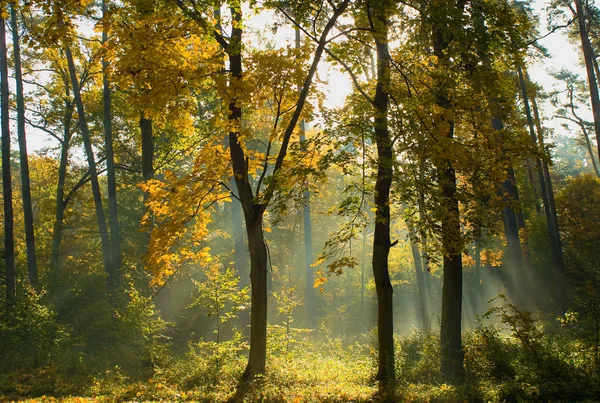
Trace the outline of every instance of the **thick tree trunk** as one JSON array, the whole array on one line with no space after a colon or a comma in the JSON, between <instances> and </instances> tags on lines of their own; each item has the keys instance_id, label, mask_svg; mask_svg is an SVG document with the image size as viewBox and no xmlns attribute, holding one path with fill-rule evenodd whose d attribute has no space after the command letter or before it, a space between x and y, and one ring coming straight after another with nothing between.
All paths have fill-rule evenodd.
<instances>
[{"instance_id":1,"label":"thick tree trunk","mask_svg":"<svg viewBox=\"0 0 600 403\"><path fill-rule=\"evenodd\" d=\"M439 186L441 190L441 199L440 203L441 213L442 246L444 254L443 265L442 311L440 336L441 352L441 369L445 377L450 380L461 380L464 374L462 341L461 335L462 301L462 237L460 225L460 218L455 169L451 160L442 155L437 158L436 165ZM442 22L436 21L432 31L434 55L438 58L438 63L444 68L449 68L450 63L447 51L452 34ZM448 110L452 108L448 95L448 83L441 82L437 84L436 104L443 110ZM449 142L453 142L454 134L454 119L440 116L440 121L444 123L441 127L448 127L445 136ZM432 10L437 14L443 13L443 10ZM432 9L440 4L429 4ZM464 8L464 2L457 6Z\"/></svg>"},{"instance_id":2,"label":"thick tree trunk","mask_svg":"<svg viewBox=\"0 0 600 403\"><path fill-rule=\"evenodd\" d=\"M442 351L442 373L450 379L462 379L463 373L463 355L461 335L462 301L462 263L461 254L462 250L459 213L456 183L456 172L449 161L444 161L439 168L439 179L442 190L443 206L444 215L442 219L442 243L444 250L441 332L440 336ZM453 123L448 135L449 139L453 137Z\"/></svg>"},{"instance_id":3,"label":"thick tree trunk","mask_svg":"<svg viewBox=\"0 0 600 403\"><path fill-rule=\"evenodd\" d=\"M267 254L263 231L262 211L257 214L246 214L245 218L250 256L251 282L252 286L251 301L251 322L250 351L248 363L244 374L244 378L248 379L256 375L264 373L266 361L267 319ZM261 211L262 207L254 208L252 209Z\"/></svg>"},{"instance_id":4,"label":"thick tree trunk","mask_svg":"<svg viewBox=\"0 0 600 403\"><path fill-rule=\"evenodd\" d=\"M581 0L575 0L576 9L578 20L579 30L586 69L593 115L594 119L594 126L596 135L599 157L600 159L600 97L598 87L597 78L594 72L593 57L593 49L587 32L583 7Z\"/></svg>"},{"instance_id":5,"label":"thick tree trunk","mask_svg":"<svg viewBox=\"0 0 600 403\"><path fill-rule=\"evenodd\" d=\"M552 260L556 276L555 280L556 288L556 299L559 310L562 309L562 276L564 272L564 262L556 212L554 205L554 198L552 193L552 204L550 201L549 188L545 176L543 167L539 157L536 161L543 202L550 242ZM536 133L535 132L533 119L529 103L526 84L523 72L520 63L517 68L523 101L530 133L531 140L537 149L539 150Z\"/></svg>"},{"instance_id":6,"label":"thick tree trunk","mask_svg":"<svg viewBox=\"0 0 600 403\"><path fill-rule=\"evenodd\" d=\"M68 163L68 155L70 143L72 135L71 127L71 123L73 112L73 105L69 98L69 91L67 88L66 92L64 126L64 133L61 148L61 152L58 175L58 180L56 192L55 220L53 229L53 233L50 266L51 272L51 276L54 281L58 280L60 273L60 246L63 233L64 217L64 213L66 206L64 198L65 194L65 186Z\"/></svg>"},{"instance_id":7,"label":"thick tree trunk","mask_svg":"<svg viewBox=\"0 0 600 403\"><path fill-rule=\"evenodd\" d=\"M9 101L8 68L5 21L3 16L6 10L0 5L0 112L2 143L2 173L3 195L4 227L4 250L5 270L6 292L6 301L9 306L14 304L16 300L16 279L15 262L14 239L14 226L10 153Z\"/></svg>"},{"instance_id":8,"label":"thick tree trunk","mask_svg":"<svg viewBox=\"0 0 600 403\"><path fill-rule=\"evenodd\" d=\"M100 234L104 268L109 277L113 276L111 261L110 240L106 224L106 220L103 208L96 163L93 150L87 121L76 72L73 56L69 47L65 42L65 51L75 102L77 109L81 134L88 163L93 196L95 206L97 223Z\"/></svg>"},{"instance_id":9,"label":"thick tree trunk","mask_svg":"<svg viewBox=\"0 0 600 403\"><path fill-rule=\"evenodd\" d=\"M35 244L34 223L30 182L25 125L25 109L22 74L21 67L21 55L19 39L19 32L15 2L11 6L11 22L14 52L13 53L16 87L17 109L17 125L19 149L22 191L22 197L24 220L26 243L27 263L29 279L30 283L33 288L38 288L38 270Z\"/></svg>"},{"instance_id":10,"label":"thick tree trunk","mask_svg":"<svg viewBox=\"0 0 600 403\"><path fill-rule=\"evenodd\" d=\"M388 113L390 77L390 58L388 44L388 10L389 4L385 1L379 1L374 4L368 3L372 13L372 26L377 52L377 81L374 102L374 130L377 149L377 174L375 186L375 220L372 263L377 297L378 311L378 345L379 350L377 379L386 384L392 383L395 378L393 326L393 289L390 279L388 265L388 259L391 246L390 231L390 210L389 199L393 173L393 153L388 124Z\"/></svg>"},{"instance_id":11,"label":"thick tree trunk","mask_svg":"<svg viewBox=\"0 0 600 403\"><path fill-rule=\"evenodd\" d=\"M105 142L107 184L109 215L111 258L111 270L109 274L109 286L112 291L116 290L120 282L120 274L122 262L121 241L118 217L118 208L113 143L112 116L112 99L108 76L108 70L109 66L105 55L102 56L103 79L103 119ZM108 32L107 0L102 0L102 7L103 21L102 40L103 46L106 46L108 39Z\"/></svg>"}]
</instances>

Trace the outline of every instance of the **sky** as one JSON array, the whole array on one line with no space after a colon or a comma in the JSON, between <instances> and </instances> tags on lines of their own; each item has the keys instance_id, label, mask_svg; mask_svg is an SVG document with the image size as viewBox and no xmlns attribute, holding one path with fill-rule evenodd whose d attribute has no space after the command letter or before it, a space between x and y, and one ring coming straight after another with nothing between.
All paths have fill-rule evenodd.
<instances>
[{"instance_id":1,"label":"sky","mask_svg":"<svg viewBox=\"0 0 600 403\"><path fill-rule=\"evenodd\" d=\"M549 75L549 71L557 71L564 67L585 77L585 71L578 61L578 50L568 42L565 34L561 31L552 34L546 38L540 40L540 44L547 48L552 57L537 61L529 66L529 73L532 80L540 84L548 91L557 86L555 80ZM329 83L321 88L327 95L325 106L330 107L342 107L345 98L352 90L350 79L337 69L325 63L321 63L318 73L320 79ZM28 153L38 152L46 147L56 145L56 141L40 131L29 127L27 133ZM553 114L553 109L549 102L542 106L542 112L545 116L544 125L554 129L558 132L565 132L565 129L560 125L564 122L557 119L550 119ZM546 15L544 10L548 3L547 1L538 0L533 3L534 9L540 16L541 26L540 30L542 34L547 32L545 27ZM253 17L247 24L248 28L258 30L270 23L270 17L263 15ZM287 42L293 43L293 30L278 32L276 41L278 45ZM591 113L582 110L580 115L591 118ZM13 142L16 149L16 138Z\"/></svg>"}]
</instances>

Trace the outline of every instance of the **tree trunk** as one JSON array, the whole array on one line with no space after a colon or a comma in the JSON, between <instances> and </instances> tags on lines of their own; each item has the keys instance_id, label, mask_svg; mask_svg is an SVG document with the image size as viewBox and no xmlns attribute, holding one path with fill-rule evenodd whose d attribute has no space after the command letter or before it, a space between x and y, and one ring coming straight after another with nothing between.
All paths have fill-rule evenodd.
<instances>
[{"instance_id":1,"label":"tree trunk","mask_svg":"<svg viewBox=\"0 0 600 403\"><path fill-rule=\"evenodd\" d=\"M422 327L422 331L426 332L430 332L429 302L425 282L425 274L423 270L423 261L419 247L414 225L410 220L406 220L406 224L409 232L409 237L411 244L411 250L415 269L420 303L420 310L419 310Z\"/></svg>"},{"instance_id":2,"label":"tree trunk","mask_svg":"<svg viewBox=\"0 0 600 403\"><path fill-rule=\"evenodd\" d=\"M0 114L2 138L2 173L4 217L4 248L5 270L6 292L6 303L10 306L14 304L16 300L16 279L15 262L14 239L14 223L13 210L10 149L10 140L8 67L6 40L6 30L4 16L5 10L0 5Z\"/></svg>"},{"instance_id":3,"label":"tree trunk","mask_svg":"<svg viewBox=\"0 0 600 403\"><path fill-rule=\"evenodd\" d=\"M390 210L389 199L393 173L393 153L388 124L388 113L390 78L390 58L388 44L388 10L389 4L385 1L379 1L372 5L370 1L367 5L372 16L371 26L377 50L377 81L374 102L374 130L377 149L377 174L375 186L375 219L373 249L372 265L374 276L378 308L378 344L379 350L377 379L386 385L394 382L395 376L393 327L393 289L390 279L388 265L388 259L391 246L390 231Z\"/></svg>"},{"instance_id":4,"label":"tree trunk","mask_svg":"<svg viewBox=\"0 0 600 403\"><path fill-rule=\"evenodd\" d=\"M559 310L562 309L562 275L564 272L564 262L560 237L555 207L553 212L553 202L551 203L545 176L541 161L538 157L536 161L543 202L550 242L552 260L556 276L555 280L556 288L556 299ZM533 120L529 103L526 84L523 72L520 64L518 64L517 69L526 114L531 140L538 150L537 138L535 133ZM552 202L554 199L552 194Z\"/></svg>"},{"instance_id":5,"label":"tree trunk","mask_svg":"<svg viewBox=\"0 0 600 403\"><path fill-rule=\"evenodd\" d=\"M30 180L25 125L25 109L22 74L21 67L21 55L19 39L19 32L16 7L16 1L11 6L11 22L14 52L13 53L16 87L17 109L17 124L22 190L22 197L24 220L26 243L27 263L29 279L31 286L36 289L38 288L38 270L35 243L34 224Z\"/></svg>"},{"instance_id":6,"label":"tree trunk","mask_svg":"<svg viewBox=\"0 0 600 403\"><path fill-rule=\"evenodd\" d=\"M452 161L442 154L437 158L436 166L441 195L440 205L441 213L442 248L444 253L443 267L442 311L440 336L441 352L441 369L445 377L450 380L461 380L464 374L461 332L462 304L462 237L460 225L459 205L457 191L456 174ZM448 29L449 20L445 23L436 20L432 32L434 54L438 59L438 64L446 68L450 68L450 61L447 52L452 34ZM447 83L442 82L437 84L436 104L443 110L448 110L452 108L451 102L448 95L449 88ZM445 136L448 142L453 142L454 134L454 121L452 117L440 116L440 121L448 126ZM442 5L436 3L428 5L431 9ZM443 13L443 10L432 10L437 14ZM458 6L464 8L464 2Z\"/></svg>"},{"instance_id":7,"label":"tree trunk","mask_svg":"<svg viewBox=\"0 0 600 403\"><path fill-rule=\"evenodd\" d=\"M248 379L254 376L265 372L266 357L267 325L267 257L266 245L264 241L262 213L255 214L245 214L245 220L250 254L251 278L252 291L251 296L251 318L250 351L248 363L243 378ZM255 210L262 210L261 208L257 209L253 208Z\"/></svg>"},{"instance_id":8,"label":"tree trunk","mask_svg":"<svg viewBox=\"0 0 600 403\"><path fill-rule=\"evenodd\" d=\"M562 251L562 242L558 223L558 219L555 202L553 187L548 164L546 161L542 161L541 164L548 200L552 227L551 230L554 235L554 240L556 248L556 256L552 257L556 259L556 267L558 278L556 279L557 285L557 301L559 309L562 309L563 302L562 289L563 275L565 271L564 258ZM532 105L537 133L537 141L536 146L545 156L546 152L544 143L544 139L541 121L535 97L532 97ZM590 155L595 166L593 154ZM586 139L588 139L586 131ZM597 173L597 167L595 167Z\"/></svg>"},{"instance_id":9,"label":"tree trunk","mask_svg":"<svg viewBox=\"0 0 600 403\"><path fill-rule=\"evenodd\" d=\"M483 314L483 307L484 307L482 283L481 270L481 249L482 239L481 228L478 226L476 229L475 252L475 315Z\"/></svg>"},{"instance_id":10,"label":"tree trunk","mask_svg":"<svg viewBox=\"0 0 600 403\"><path fill-rule=\"evenodd\" d=\"M111 263L110 242L105 216L103 208L99 182L97 172L97 168L90 137L89 130L76 72L75 66L72 54L69 46L65 42L65 51L75 102L77 109L81 134L88 162L90 178L96 213L96 217L101 240L102 254L103 256L104 268L110 279L113 276Z\"/></svg>"},{"instance_id":11,"label":"tree trunk","mask_svg":"<svg viewBox=\"0 0 600 403\"><path fill-rule=\"evenodd\" d=\"M575 0L579 29L587 75L594 121L594 125L596 136L599 155L600 158L600 97L598 88L597 77L595 76L593 62L593 51L586 28L584 12L582 2L581 0Z\"/></svg>"},{"instance_id":12,"label":"tree trunk","mask_svg":"<svg viewBox=\"0 0 600 403\"><path fill-rule=\"evenodd\" d=\"M461 252L462 248L456 182L456 172L449 161L444 161L438 169L439 180L442 188L442 197L445 201L443 206L444 216L442 220L442 244L444 249L441 332L440 337L442 349L442 373L450 379L462 379L463 373L463 356L461 334L462 300L462 265ZM453 139L453 123L447 136Z\"/></svg>"},{"instance_id":13,"label":"tree trunk","mask_svg":"<svg viewBox=\"0 0 600 403\"><path fill-rule=\"evenodd\" d=\"M504 203L503 214L503 222L507 245L508 255L509 255L507 272L510 272L509 281L509 289L515 293L515 299L518 305L523 308L525 300L522 298L523 292L527 292L528 288L525 281L521 281L524 277L525 266L523 260L523 252L520 240L519 233L520 227L514 205L520 201L515 198L516 185L514 171L509 161L507 169L507 178L501 185L501 192Z\"/></svg>"},{"instance_id":14,"label":"tree trunk","mask_svg":"<svg viewBox=\"0 0 600 403\"><path fill-rule=\"evenodd\" d=\"M108 202L109 212L110 237L111 257L111 269L109 275L109 287L113 292L118 288L120 281L120 274L122 262L121 241L118 217L118 208L113 143L112 116L112 101L108 75L109 64L104 53L102 57L103 79L103 119L105 142ZM108 40L108 32L107 0L102 0L102 17L103 21L102 38L102 43L105 48Z\"/></svg>"},{"instance_id":15,"label":"tree trunk","mask_svg":"<svg viewBox=\"0 0 600 403\"><path fill-rule=\"evenodd\" d=\"M312 238L311 215L310 196L307 184L304 184L303 197L303 214L305 269L306 285L306 293L305 298L307 310L308 325L309 329L318 330L317 324L316 303L314 289L314 277L312 265L313 259ZM300 123L300 143L304 148L305 138L305 123L303 119ZM300 29L296 27L295 32L295 45L297 50L300 51ZM302 89L302 83L299 82L297 88L299 93Z\"/></svg>"},{"instance_id":16,"label":"tree trunk","mask_svg":"<svg viewBox=\"0 0 600 403\"><path fill-rule=\"evenodd\" d=\"M143 180L146 181L154 178L155 173L153 163L154 146L153 143L153 134L152 121L142 115L139 122L141 134L142 165L142 170Z\"/></svg>"},{"instance_id":17,"label":"tree trunk","mask_svg":"<svg viewBox=\"0 0 600 403\"><path fill-rule=\"evenodd\" d=\"M70 97L68 88L67 86L66 93L65 107L64 128L64 134L61 146L61 152L58 175L58 180L56 192L55 220L53 230L50 270L53 281L57 281L60 275L60 246L63 233L64 217L64 213L66 206L64 199L65 193L65 186L68 163L68 155L70 143L72 135L71 127L71 123L73 112L73 105L69 98Z\"/></svg>"}]
</instances>

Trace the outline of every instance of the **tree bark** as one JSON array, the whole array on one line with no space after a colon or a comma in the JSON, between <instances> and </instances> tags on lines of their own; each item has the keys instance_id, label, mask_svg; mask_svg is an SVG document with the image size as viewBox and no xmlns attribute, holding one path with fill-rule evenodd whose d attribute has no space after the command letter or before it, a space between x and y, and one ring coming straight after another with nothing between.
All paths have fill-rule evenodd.
<instances>
[{"instance_id":1,"label":"tree bark","mask_svg":"<svg viewBox=\"0 0 600 403\"><path fill-rule=\"evenodd\" d=\"M307 183L305 183L303 193L303 219L305 270L305 277L306 293L305 298L307 310L308 325L309 329L318 330L317 324L316 303L314 289L314 275L312 265L313 260L312 237L311 216L310 195L308 189ZM300 142L304 148L305 138L305 123L303 119L300 123ZM300 30L296 26L295 33L295 45L297 50L300 50ZM302 83L299 82L297 88L299 93L302 88Z\"/></svg>"},{"instance_id":2,"label":"tree bark","mask_svg":"<svg viewBox=\"0 0 600 403\"><path fill-rule=\"evenodd\" d=\"M416 276L419 296L420 306L419 312L422 326L422 331L426 332L430 332L430 313L429 302L425 282L425 275L423 268L423 262L414 225L410 220L406 220L406 224L409 232L409 237L411 244L411 249Z\"/></svg>"},{"instance_id":3,"label":"tree bark","mask_svg":"<svg viewBox=\"0 0 600 403\"><path fill-rule=\"evenodd\" d=\"M267 293L267 254L262 225L263 216L277 188L277 176L280 172L287 154L289 143L299 120L315 74L327 42L327 37L339 17L348 6L350 0L345 0L336 8L322 31L311 65L289 122L283 134L280 149L276 158L271 176L272 180L266 185L261 199L259 196L260 188L257 184L256 197L251 186L246 155L238 138L240 131L242 116L242 110L238 97L234 94L243 78L242 57L242 6L240 1L230 1L230 11L232 19L231 33L228 40L221 35L219 26L209 25L202 16L186 7L182 0L177 0L178 6L189 16L196 20L203 29L209 30L224 50L229 60L229 95L230 101L228 107L230 128L229 137L229 147L233 174L244 214L250 252L251 270L251 291L252 295L250 349L248 364L241 379L249 379L264 372L266 359Z\"/></svg>"},{"instance_id":4,"label":"tree bark","mask_svg":"<svg viewBox=\"0 0 600 403\"><path fill-rule=\"evenodd\" d=\"M388 10L390 6L387 1L367 2L368 12L371 16L371 27L375 41L376 49L377 80L373 105L374 109L374 131L377 150L377 162L378 166L375 187L375 219L372 263L377 297L378 313L378 341L379 347L377 379L386 384L394 383L395 375L393 327L393 288L389 277L388 260L391 246L390 231L390 205L389 201L393 172L393 153L388 124L388 117L390 77L390 58L388 44Z\"/></svg>"},{"instance_id":5,"label":"tree bark","mask_svg":"<svg viewBox=\"0 0 600 403\"><path fill-rule=\"evenodd\" d=\"M6 303L10 306L16 302L16 277L15 262L14 239L14 221L13 210L10 150L9 103L8 68L5 21L3 16L5 11L0 5L0 114L2 138L2 173L3 195L4 227L4 250L5 270L6 292Z\"/></svg>"},{"instance_id":6,"label":"tree bark","mask_svg":"<svg viewBox=\"0 0 600 403\"><path fill-rule=\"evenodd\" d=\"M93 150L86 116L78 81L73 56L69 46L65 41L65 53L67 60L72 89L79 118L79 122L81 134L89 167L89 171L98 228L100 234L104 268L109 277L108 281L110 282L113 275L111 261L110 240L106 224L106 220L103 208L95 158Z\"/></svg>"},{"instance_id":7,"label":"tree bark","mask_svg":"<svg viewBox=\"0 0 600 403\"><path fill-rule=\"evenodd\" d=\"M26 243L27 262L29 281L33 288L37 289L39 284L38 279L38 272L36 250L35 245L34 222L32 203L29 168L25 126L25 109L23 83L21 67L21 56L16 6L16 0L11 6L11 22L14 52L13 53L16 87L17 109L17 126L19 149L22 191L22 197Z\"/></svg>"},{"instance_id":8,"label":"tree bark","mask_svg":"<svg viewBox=\"0 0 600 403\"><path fill-rule=\"evenodd\" d=\"M580 36L588 81L591 102L594 121L594 126L596 135L599 157L600 159L600 97L598 87L597 78L594 72L593 59L593 49L587 32L583 7L581 0L575 0Z\"/></svg>"},{"instance_id":9,"label":"tree bark","mask_svg":"<svg viewBox=\"0 0 600 403\"><path fill-rule=\"evenodd\" d=\"M461 335L462 301L462 239L456 177L456 173L452 161L444 155L437 157L436 166L439 186L441 190L441 199L440 203L441 213L442 246L444 254L443 267L442 311L440 336L441 352L441 366L442 372L447 379L460 381L464 376L462 343ZM447 52L452 36L447 24L451 23L452 17L445 17L448 21L433 21L432 37L433 41L433 53L438 59L438 64L446 68L450 68L449 56ZM443 110L448 110L452 108L451 102L448 95L449 88L447 83L441 82L437 84L435 103ZM448 126L445 136L448 142L453 142L454 136L454 118L441 116L439 120ZM429 8L438 15L442 15L446 11L450 14L459 14L458 10L454 10L450 7L435 2L429 4ZM464 2L459 2L455 6L460 9L461 16L464 8ZM432 10L439 6L447 9Z\"/></svg>"},{"instance_id":10,"label":"tree bark","mask_svg":"<svg viewBox=\"0 0 600 403\"><path fill-rule=\"evenodd\" d=\"M556 259L555 267L557 272L557 303L560 311L563 307L562 283L565 270L564 258L562 250L562 243L558 221L553 188L552 179L550 175L549 166L546 161L541 161L541 166L548 199L550 217L551 217L551 228L548 229L555 235L553 235L556 251L552 259ZM544 139L539 112L535 96L531 98L535 124L537 132L537 142L533 142L543 155L547 155L544 143ZM593 162L595 166L593 154L590 154Z\"/></svg>"},{"instance_id":11,"label":"tree bark","mask_svg":"<svg viewBox=\"0 0 600 403\"><path fill-rule=\"evenodd\" d=\"M556 212L554 205L554 198L552 193L552 204L550 201L549 189L540 159L536 157L536 162L541 190L549 237L552 260L556 276L555 280L556 288L556 300L559 310L562 309L562 276L564 272L564 261ZM518 63L517 69L522 96L532 143L539 150L533 119L530 107L526 84L522 68Z\"/></svg>"},{"instance_id":12,"label":"tree bark","mask_svg":"<svg viewBox=\"0 0 600 403\"><path fill-rule=\"evenodd\" d=\"M51 268L51 276L54 281L57 281L60 275L60 246L63 234L64 218L64 213L66 206L64 198L65 194L65 186L68 163L68 155L72 134L71 127L71 123L73 112L73 103L69 100L70 96L68 86L65 82L66 90L64 126L64 133L61 148L61 152L58 175L58 181L56 191L55 220L53 230L50 270Z\"/></svg>"},{"instance_id":13,"label":"tree bark","mask_svg":"<svg viewBox=\"0 0 600 403\"><path fill-rule=\"evenodd\" d=\"M111 258L111 270L109 274L109 287L113 292L119 287L122 261L121 241L118 217L118 206L114 157L113 144L112 115L112 99L108 75L109 64L104 53L102 57L103 81L103 119L105 142L107 185L109 216L110 236ZM102 17L103 21L102 38L102 43L105 48L108 41L108 29L107 0L102 0Z\"/></svg>"}]
</instances>

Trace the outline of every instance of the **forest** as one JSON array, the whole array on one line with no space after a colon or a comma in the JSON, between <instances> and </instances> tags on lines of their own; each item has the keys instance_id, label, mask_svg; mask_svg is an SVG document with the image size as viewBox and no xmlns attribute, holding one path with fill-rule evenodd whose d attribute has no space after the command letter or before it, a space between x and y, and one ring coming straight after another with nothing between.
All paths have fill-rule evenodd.
<instances>
[{"instance_id":1,"label":"forest","mask_svg":"<svg viewBox=\"0 0 600 403\"><path fill-rule=\"evenodd\" d=\"M590 0L0 0L0 104L2 173L0 331L0 401L31 402L591 402L600 401L600 8ZM576 56L553 55L541 42L562 38ZM554 56L566 67L535 75Z\"/></svg>"}]
</instances>

